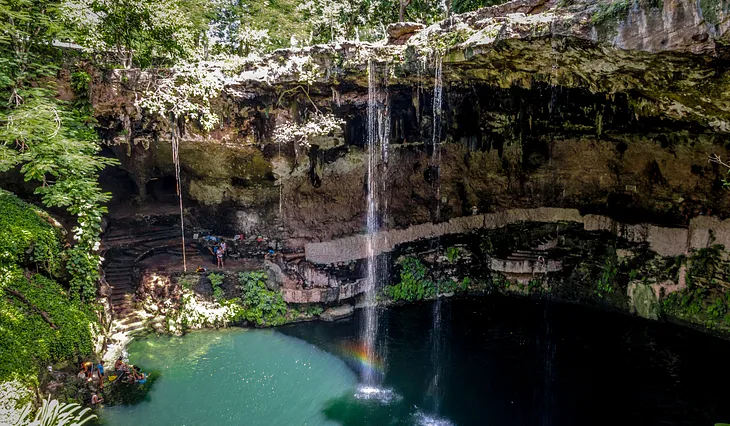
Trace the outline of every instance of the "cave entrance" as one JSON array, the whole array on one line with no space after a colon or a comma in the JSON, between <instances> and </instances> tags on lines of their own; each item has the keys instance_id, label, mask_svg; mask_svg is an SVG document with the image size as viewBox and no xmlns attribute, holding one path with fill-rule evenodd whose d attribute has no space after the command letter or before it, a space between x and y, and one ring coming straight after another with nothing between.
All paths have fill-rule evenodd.
<instances>
[{"instance_id":1,"label":"cave entrance","mask_svg":"<svg viewBox=\"0 0 730 426\"><path fill-rule=\"evenodd\" d=\"M162 203L175 203L178 201L177 186L175 176L161 176L163 177L152 178L146 185L146 190L148 198L151 201Z\"/></svg>"},{"instance_id":2,"label":"cave entrance","mask_svg":"<svg viewBox=\"0 0 730 426\"><path fill-rule=\"evenodd\" d=\"M127 203L135 199L139 194L139 189L133 175L119 165L107 166L99 172L99 184L102 191L111 193L110 204L118 204ZM99 155L108 158L116 158L113 151L108 147L104 147Z\"/></svg>"}]
</instances>

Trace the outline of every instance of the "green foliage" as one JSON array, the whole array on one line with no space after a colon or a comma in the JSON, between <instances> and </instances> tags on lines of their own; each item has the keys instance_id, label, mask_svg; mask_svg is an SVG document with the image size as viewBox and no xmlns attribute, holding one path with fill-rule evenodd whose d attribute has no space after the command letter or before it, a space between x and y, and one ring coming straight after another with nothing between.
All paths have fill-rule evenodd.
<instances>
[{"instance_id":1,"label":"green foliage","mask_svg":"<svg viewBox=\"0 0 730 426\"><path fill-rule=\"evenodd\" d=\"M460 250L456 247L450 247L446 249L445 254L447 259L449 263L453 264L457 262L460 255Z\"/></svg>"},{"instance_id":2,"label":"green foliage","mask_svg":"<svg viewBox=\"0 0 730 426\"><path fill-rule=\"evenodd\" d=\"M31 417L33 406L30 402L24 407L19 419L13 426L80 426L97 417L96 415L90 413L91 408L84 408L80 405L75 403L62 403L57 400L51 400L49 395L48 399L43 400L42 405L34 417Z\"/></svg>"},{"instance_id":3,"label":"green foliage","mask_svg":"<svg viewBox=\"0 0 730 426\"><path fill-rule=\"evenodd\" d=\"M611 20L616 21L624 19L627 15L634 1L635 0L615 0L617 1L603 2L599 3L599 7L598 9L591 18L591 23L597 25Z\"/></svg>"},{"instance_id":4,"label":"green foliage","mask_svg":"<svg viewBox=\"0 0 730 426\"><path fill-rule=\"evenodd\" d=\"M713 26L717 26L720 21L717 13L723 11L727 12L727 7L725 1L719 0L699 0L698 2L705 22Z\"/></svg>"},{"instance_id":5,"label":"green foliage","mask_svg":"<svg viewBox=\"0 0 730 426\"><path fill-rule=\"evenodd\" d=\"M20 200L10 193L0 190L0 382L11 379L15 375L33 381L39 367L49 362L73 358L78 354L89 355L92 351L92 338L90 326L96 322L96 316L91 308L74 297L52 278L63 278L63 274L62 230L48 214Z\"/></svg>"},{"instance_id":6,"label":"green foliage","mask_svg":"<svg viewBox=\"0 0 730 426\"><path fill-rule=\"evenodd\" d=\"M269 290L266 286L267 275L262 272L247 272L237 274L243 295L241 302L242 310L240 314L241 318L257 326L274 326L282 324L286 322L287 306L279 292Z\"/></svg>"},{"instance_id":7,"label":"green foliage","mask_svg":"<svg viewBox=\"0 0 730 426\"><path fill-rule=\"evenodd\" d=\"M465 277L460 281L453 279L443 278L438 281L437 290L439 294L455 293L467 291L472 282L471 278Z\"/></svg>"},{"instance_id":8,"label":"green foliage","mask_svg":"<svg viewBox=\"0 0 730 426\"><path fill-rule=\"evenodd\" d=\"M62 228L52 225L53 219L46 213L22 201L7 191L0 190L0 264L15 264L27 266L36 265L45 273L52 276L59 276L62 269L62 241L63 237Z\"/></svg>"},{"instance_id":9,"label":"green foliage","mask_svg":"<svg viewBox=\"0 0 730 426\"><path fill-rule=\"evenodd\" d=\"M395 301L415 301L430 298L436 296L436 287L433 281L429 278L427 269L417 257L409 256L403 259L400 263L401 272L400 273L400 283L385 287L385 294Z\"/></svg>"},{"instance_id":10,"label":"green foliage","mask_svg":"<svg viewBox=\"0 0 730 426\"><path fill-rule=\"evenodd\" d=\"M178 58L190 57L204 38L212 15L213 2L209 0L67 0L61 7L65 24L76 32L75 40L92 52L103 53L114 51L124 67L128 68L135 64L142 67L171 65Z\"/></svg>"},{"instance_id":11,"label":"green foliage","mask_svg":"<svg viewBox=\"0 0 730 426\"><path fill-rule=\"evenodd\" d=\"M595 294L600 298L603 298L610 294L613 294L615 290L616 279L618 274L618 266L614 257L607 257L600 276L596 284Z\"/></svg>"},{"instance_id":12,"label":"green foliage","mask_svg":"<svg viewBox=\"0 0 730 426\"><path fill-rule=\"evenodd\" d=\"M324 311L324 309L319 305L308 305L305 311L307 315L312 316L317 316L321 315Z\"/></svg>"},{"instance_id":13,"label":"green foliage","mask_svg":"<svg viewBox=\"0 0 730 426\"><path fill-rule=\"evenodd\" d=\"M271 50L290 46L292 36L301 41L308 39L310 30L309 23L305 20L297 6L302 3L297 0L281 0L266 2L255 0L221 0L218 4L215 14L213 32L220 41L215 47L216 51L231 53L236 53L243 56L253 53L264 53Z\"/></svg>"},{"instance_id":14,"label":"green foliage","mask_svg":"<svg viewBox=\"0 0 730 426\"><path fill-rule=\"evenodd\" d=\"M689 259L686 277L687 288L670 294L663 300L662 307L665 314L674 315L689 321L704 325L709 328L715 328L719 326L730 327L730 292L719 282L726 283L730 274L730 264L723 260L722 252L724 247L719 244L712 247L696 250Z\"/></svg>"},{"instance_id":15,"label":"green foliage","mask_svg":"<svg viewBox=\"0 0 730 426\"><path fill-rule=\"evenodd\" d=\"M178 279L178 283L184 288L190 290L191 289L199 282L200 278L197 274L189 274L185 275L181 275Z\"/></svg>"},{"instance_id":16,"label":"green foliage","mask_svg":"<svg viewBox=\"0 0 730 426\"><path fill-rule=\"evenodd\" d=\"M453 0L452 5L452 9L453 13L463 13L479 9L479 8L501 4L507 2L504 0Z\"/></svg>"},{"instance_id":17,"label":"green foliage","mask_svg":"<svg viewBox=\"0 0 730 426\"><path fill-rule=\"evenodd\" d=\"M23 376L36 374L39 368L49 362L72 359L79 355L91 356L93 347L90 325L96 322L96 317L92 309L87 305L71 298L68 292L56 282L42 275L25 272L16 265L1 265L0 270L0 381L8 380L17 374Z\"/></svg>"},{"instance_id":18,"label":"green foliage","mask_svg":"<svg viewBox=\"0 0 730 426\"><path fill-rule=\"evenodd\" d=\"M207 276L211 283L213 291L213 296L216 301L222 301L225 297L224 291L221 287L225 277L223 274L211 273Z\"/></svg>"},{"instance_id":19,"label":"green foliage","mask_svg":"<svg viewBox=\"0 0 730 426\"><path fill-rule=\"evenodd\" d=\"M345 39L351 40L358 37L362 40L371 41L382 39L385 35L384 30L388 24L399 21L400 5L400 0L311 0L302 2L298 9L302 12L303 17L311 27L313 43L323 43ZM429 24L443 18L445 14L442 3L429 0L412 0L405 10L404 20Z\"/></svg>"},{"instance_id":20,"label":"green foliage","mask_svg":"<svg viewBox=\"0 0 730 426\"><path fill-rule=\"evenodd\" d=\"M542 283L537 279L532 278L534 279L530 279L528 283L528 287L527 287L529 292L541 292L542 290Z\"/></svg>"},{"instance_id":21,"label":"green foliage","mask_svg":"<svg viewBox=\"0 0 730 426\"><path fill-rule=\"evenodd\" d=\"M509 288L511 284L509 280L503 275L498 273L492 275L492 286L498 289L505 289Z\"/></svg>"},{"instance_id":22,"label":"green foliage","mask_svg":"<svg viewBox=\"0 0 730 426\"><path fill-rule=\"evenodd\" d=\"M40 185L36 190L46 206L64 208L79 220L73 234L78 243L68 251L67 269L71 277L70 283L75 295L89 299L95 296L99 261L98 250L101 217L106 211L102 204L109 200L109 194L102 193L97 182L98 170L117 161L97 156L99 146L88 110L80 110L72 104L59 100L53 82L56 76L60 59L58 51L50 48L54 41L72 38L74 34L63 24L59 1L43 0L15 0L0 2L0 96L9 102L0 106L0 173L18 166L27 181L37 181ZM77 84L81 84L83 80L76 76Z\"/></svg>"},{"instance_id":23,"label":"green foliage","mask_svg":"<svg viewBox=\"0 0 730 426\"><path fill-rule=\"evenodd\" d=\"M707 313L712 317L716 319L724 318L724 317L727 312L727 306L725 300L722 298L716 298L712 304L707 308Z\"/></svg>"}]
</instances>

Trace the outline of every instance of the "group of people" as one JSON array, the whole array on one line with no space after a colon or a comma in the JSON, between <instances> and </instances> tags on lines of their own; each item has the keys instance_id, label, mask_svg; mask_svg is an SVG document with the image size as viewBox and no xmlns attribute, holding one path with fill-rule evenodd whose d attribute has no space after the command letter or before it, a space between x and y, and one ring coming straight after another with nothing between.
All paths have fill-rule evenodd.
<instances>
[{"instance_id":1,"label":"group of people","mask_svg":"<svg viewBox=\"0 0 730 426\"><path fill-rule=\"evenodd\" d=\"M105 377L104 372L105 372L103 364L101 361L94 365L91 361L85 361L80 364L80 370L77 376L80 379L90 382L96 378L98 378L99 384L99 390L103 390ZM92 406L95 406L104 402L103 397L100 397L97 393L93 393L91 399Z\"/></svg>"},{"instance_id":2,"label":"group of people","mask_svg":"<svg viewBox=\"0 0 730 426\"><path fill-rule=\"evenodd\" d=\"M88 382L91 382L94 378L98 378L99 382L99 388L103 390L104 382L104 369L103 362L100 362L95 365L91 361L81 362L79 374L78 372L77 378L84 379Z\"/></svg>"},{"instance_id":3,"label":"group of people","mask_svg":"<svg viewBox=\"0 0 730 426\"><path fill-rule=\"evenodd\" d=\"M124 362L122 357L119 357L115 363L114 366L116 376L114 380L120 380L127 383L132 384L143 384L146 382L147 376L146 374L142 372L138 366L129 365Z\"/></svg>"},{"instance_id":4,"label":"group of people","mask_svg":"<svg viewBox=\"0 0 730 426\"><path fill-rule=\"evenodd\" d=\"M95 364L90 361L85 361L80 364L80 370L77 377L88 382L98 379L99 383L99 390L103 392L105 379L111 382L115 382L119 381L123 383L136 384L144 384L147 379L147 374L142 372L138 366L130 365L124 362L123 358L120 356L114 364L114 372L110 373L108 377L106 376L103 362L101 361ZM104 402L104 398L93 392L91 399L91 405L95 406Z\"/></svg>"},{"instance_id":5,"label":"group of people","mask_svg":"<svg viewBox=\"0 0 730 426\"><path fill-rule=\"evenodd\" d=\"M210 252L216 257L217 263L218 268L224 268L224 257L228 248L228 246L225 240L221 240L220 244L217 244L212 247L213 248L209 247Z\"/></svg>"}]
</instances>

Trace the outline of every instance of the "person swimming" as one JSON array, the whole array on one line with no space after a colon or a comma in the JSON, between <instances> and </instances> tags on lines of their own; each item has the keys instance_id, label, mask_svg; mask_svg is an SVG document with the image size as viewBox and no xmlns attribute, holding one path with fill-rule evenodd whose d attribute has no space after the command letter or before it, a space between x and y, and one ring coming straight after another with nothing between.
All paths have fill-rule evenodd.
<instances>
[{"instance_id":1,"label":"person swimming","mask_svg":"<svg viewBox=\"0 0 730 426\"><path fill-rule=\"evenodd\" d=\"M104 398L103 397L99 397L96 393L94 393L91 398L91 403L92 405L96 405L104 402Z\"/></svg>"}]
</instances>

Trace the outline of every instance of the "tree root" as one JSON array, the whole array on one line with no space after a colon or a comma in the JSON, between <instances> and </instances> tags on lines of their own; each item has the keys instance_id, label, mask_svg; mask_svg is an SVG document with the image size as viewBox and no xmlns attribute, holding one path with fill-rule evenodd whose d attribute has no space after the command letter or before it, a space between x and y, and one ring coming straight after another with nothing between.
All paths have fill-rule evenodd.
<instances>
[{"instance_id":1,"label":"tree root","mask_svg":"<svg viewBox=\"0 0 730 426\"><path fill-rule=\"evenodd\" d=\"M51 319L49 315L44 311L43 311L34 305L23 295L19 292L12 289L6 288L2 290L7 292L31 308L35 312L39 314L49 325L54 330L58 328Z\"/></svg>"}]
</instances>

